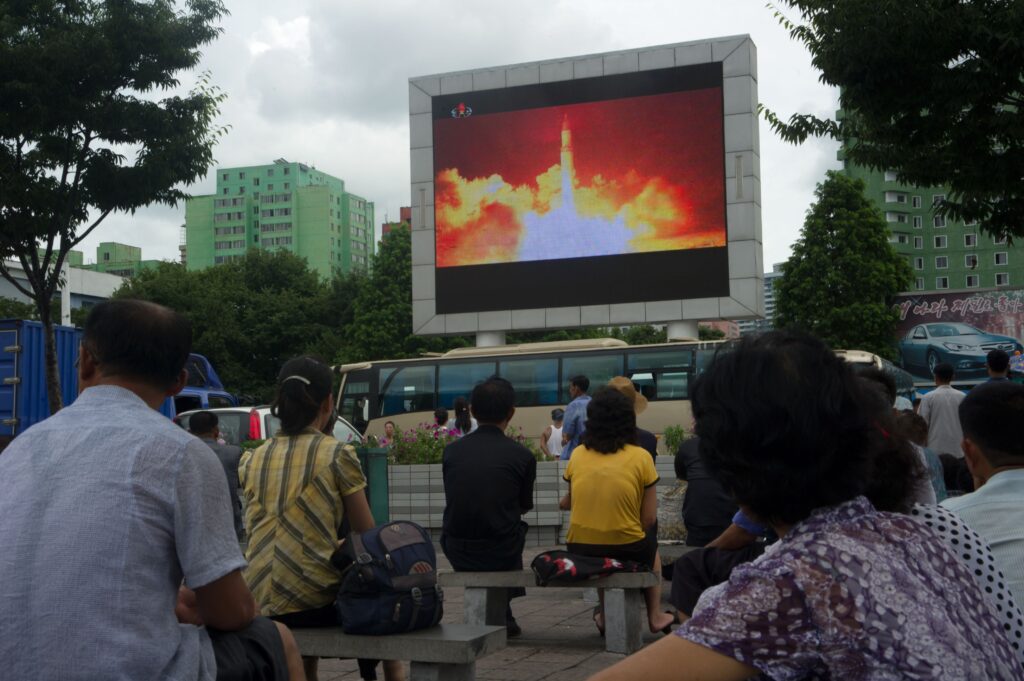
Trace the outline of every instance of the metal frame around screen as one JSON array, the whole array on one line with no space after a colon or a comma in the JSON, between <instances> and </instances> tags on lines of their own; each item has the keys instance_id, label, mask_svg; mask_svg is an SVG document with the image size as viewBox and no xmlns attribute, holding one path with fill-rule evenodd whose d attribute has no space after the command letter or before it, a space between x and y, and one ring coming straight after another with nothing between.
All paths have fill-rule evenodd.
<instances>
[{"instance_id":1,"label":"metal frame around screen","mask_svg":"<svg viewBox=\"0 0 1024 681\"><path fill-rule=\"evenodd\" d=\"M641 49L413 78L409 80L412 231L413 333L420 335L444 335L668 322L758 318L764 316L759 139L758 134L756 48L750 37L744 35ZM434 187L432 100L433 96L593 77L712 62L722 62L729 295L720 297L447 314L436 313L435 278Z\"/></svg>"}]
</instances>

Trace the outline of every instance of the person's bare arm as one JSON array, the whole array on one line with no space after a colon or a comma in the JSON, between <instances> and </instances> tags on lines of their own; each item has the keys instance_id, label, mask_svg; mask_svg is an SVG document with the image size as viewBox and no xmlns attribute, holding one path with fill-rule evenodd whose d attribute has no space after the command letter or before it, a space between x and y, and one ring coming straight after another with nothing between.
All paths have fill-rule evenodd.
<instances>
[{"instance_id":1,"label":"person's bare arm","mask_svg":"<svg viewBox=\"0 0 1024 681\"><path fill-rule=\"evenodd\" d=\"M640 515L641 524L645 531L651 529L657 521L657 496L656 483L645 488L641 504Z\"/></svg>"},{"instance_id":2,"label":"person's bare arm","mask_svg":"<svg viewBox=\"0 0 1024 681\"><path fill-rule=\"evenodd\" d=\"M756 536L737 525L733 523L721 534L705 546L708 548L715 548L731 550L739 549L749 545L756 540Z\"/></svg>"},{"instance_id":3,"label":"person's bare arm","mask_svg":"<svg viewBox=\"0 0 1024 681\"><path fill-rule=\"evenodd\" d=\"M559 504L559 508L566 511L571 510L571 482L565 495L560 499Z\"/></svg>"},{"instance_id":4,"label":"person's bare arm","mask_svg":"<svg viewBox=\"0 0 1024 681\"><path fill-rule=\"evenodd\" d=\"M352 532L364 532L375 527L375 522L366 497L364 488L359 490L342 498L345 516L349 520Z\"/></svg>"},{"instance_id":5,"label":"person's bare arm","mask_svg":"<svg viewBox=\"0 0 1024 681\"><path fill-rule=\"evenodd\" d=\"M549 451L547 443L551 432L552 426L549 425L542 433L540 440L540 447L545 458L549 458L554 455Z\"/></svg>"},{"instance_id":6,"label":"person's bare arm","mask_svg":"<svg viewBox=\"0 0 1024 681\"><path fill-rule=\"evenodd\" d=\"M758 670L719 653L674 635L669 635L631 655L615 665L591 677L588 681L633 681L638 678L647 681L741 681L757 676Z\"/></svg>"},{"instance_id":7,"label":"person's bare arm","mask_svg":"<svg viewBox=\"0 0 1024 681\"><path fill-rule=\"evenodd\" d=\"M211 628L224 631L237 631L248 626L259 613L258 607L240 571L235 570L209 584L194 589L195 601L195 610L201 623ZM179 594L179 604L182 604L182 594ZM187 602L187 594L183 595Z\"/></svg>"}]
</instances>

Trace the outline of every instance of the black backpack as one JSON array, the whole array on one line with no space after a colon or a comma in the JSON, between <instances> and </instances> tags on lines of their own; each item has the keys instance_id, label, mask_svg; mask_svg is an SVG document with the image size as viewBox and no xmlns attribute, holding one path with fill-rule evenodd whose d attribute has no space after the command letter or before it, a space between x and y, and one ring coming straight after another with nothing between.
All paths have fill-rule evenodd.
<instances>
[{"instance_id":1,"label":"black backpack","mask_svg":"<svg viewBox=\"0 0 1024 681\"><path fill-rule=\"evenodd\" d=\"M352 533L332 559L339 567L347 563L336 603L337 611L344 633L364 635L384 635L412 631L436 625L443 615L443 594L437 583L436 553L429 535L421 526L409 521L394 521L361 533Z\"/></svg>"}]
</instances>

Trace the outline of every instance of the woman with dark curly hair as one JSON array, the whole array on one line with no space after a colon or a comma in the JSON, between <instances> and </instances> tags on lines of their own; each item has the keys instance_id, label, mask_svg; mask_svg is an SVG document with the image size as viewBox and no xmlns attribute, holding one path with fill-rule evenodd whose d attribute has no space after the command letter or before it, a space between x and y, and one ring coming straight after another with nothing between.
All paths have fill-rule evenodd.
<instances>
[{"instance_id":1,"label":"woman with dark curly hair","mask_svg":"<svg viewBox=\"0 0 1024 681\"><path fill-rule=\"evenodd\" d=\"M630 560L646 565L660 576L660 561L656 560L657 538L652 530L657 520L657 500L655 488L658 478L650 453L635 444L636 422L633 402L615 388L603 387L594 394L587 407L587 420L580 447L575 448L563 475L571 487L559 506L571 510L567 541L568 552L582 555ZM667 633L675 617L660 610L660 585L644 589L650 631ZM594 614L595 623L603 635L604 628L603 611L599 605Z\"/></svg>"},{"instance_id":2,"label":"woman with dark curly hair","mask_svg":"<svg viewBox=\"0 0 1024 681\"><path fill-rule=\"evenodd\" d=\"M675 632L593 678L603 681L641 678L646 681L702 679L742 680L761 675L778 679L890 679L901 678L1024 679L1024 671L972 574L936 531L908 515L876 510L864 496L871 476L879 473L892 432L879 421L873 400L845 363L820 341L804 335L776 332L742 340L734 350L720 354L694 386L693 407L703 458L746 513L771 526L781 539L754 562L735 568L726 583L704 594L693 616Z\"/></svg>"}]
</instances>

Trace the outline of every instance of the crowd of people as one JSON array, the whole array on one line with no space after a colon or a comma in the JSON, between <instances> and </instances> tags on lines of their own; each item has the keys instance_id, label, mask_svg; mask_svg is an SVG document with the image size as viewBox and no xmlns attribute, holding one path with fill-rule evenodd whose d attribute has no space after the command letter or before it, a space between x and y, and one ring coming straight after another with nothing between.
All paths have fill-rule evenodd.
<instances>
[{"instance_id":1,"label":"crowd of people","mask_svg":"<svg viewBox=\"0 0 1024 681\"><path fill-rule=\"evenodd\" d=\"M1024 417L1024 386L999 378L1000 355L988 356L993 380L964 394L950 387L952 368L935 366L936 387L914 412L898 409L895 388L882 372L857 374L820 341L797 333L773 332L743 340L719 354L692 387L696 437L684 441L675 457L677 475L688 482L683 512L692 549L671 568L671 610L663 611L660 585L645 590L647 626L666 636L594 677L603 681L618 679L1024 679L1024 470L1024 444L1014 428ZM317 659L301 656L290 629L339 625L334 605L343 574L332 559L347 535L374 527L356 451L330 436L335 418L330 367L312 357L296 357L281 366L272 407L281 431L246 453L219 442L216 415L194 414L188 434L154 410L183 385L192 336L188 321L168 308L122 299L95 306L85 324L78 368L81 395L73 404L15 438L0 457L0 614L5 624L0 656L11 678L317 679ZM637 562L658 574L656 437L636 424L648 401L625 376L593 388L585 375L569 379L570 401L541 436L544 453L563 459L569 553ZM442 467L446 498L440 545L455 571L522 570L527 529L523 517L533 506L537 463L530 451L504 434L516 411L515 387L497 375L480 383L436 422L463 435L445 448ZM374 679L378 663L389 681L405 678L401 661L359 660L361 676ZM521 633L511 605L520 593L510 590L505 622L509 637ZM592 615L601 633L606 624L600 604Z\"/></svg>"}]
</instances>

